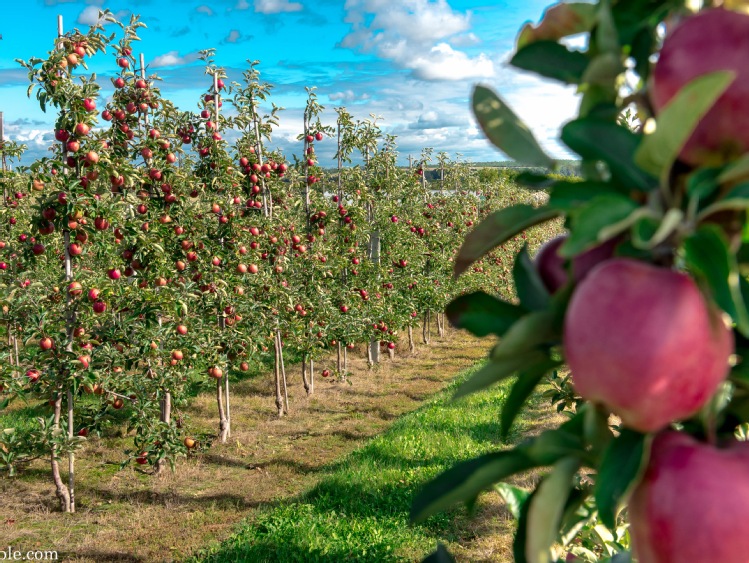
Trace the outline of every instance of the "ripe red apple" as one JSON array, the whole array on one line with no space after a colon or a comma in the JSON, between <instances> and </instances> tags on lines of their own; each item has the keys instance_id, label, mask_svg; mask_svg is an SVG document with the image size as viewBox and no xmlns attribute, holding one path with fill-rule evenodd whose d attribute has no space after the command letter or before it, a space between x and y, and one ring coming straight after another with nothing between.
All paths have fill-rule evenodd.
<instances>
[{"instance_id":1,"label":"ripe red apple","mask_svg":"<svg viewBox=\"0 0 749 563\"><path fill-rule=\"evenodd\" d=\"M554 293L567 283L569 277L565 265L565 259L558 255L558 249L567 239L567 235L562 235L547 242L539 250L535 259L536 267L543 282L550 293ZM590 270L601 262L612 257L616 246L620 240L612 239L573 258L571 264L574 282L579 282L587 275Z\"/></svg>"},{"instance_id":2,"label":"ripe red apple","mask_svg":"<svg viewBox=\"0 0 749 563\"><path fill-rule=\"evenodd\" d=\"M716 311L710 308L695 283L686 274L628 259L613 259L602 263L591 271L574 292L566 314L564 330L564 350L575 389L585 399L604 404L620 417L625 425L642 432L656 432L672 422L695 414L712 395L729 371L728 360L734 349L733 334Z\"/></svg>"},{"instance_id":3,"label":"ripe red apple","mask_svg":"<svg viewBox=\"0 0 749 563\"><path fill-rule=\"evenodd\" d=\"M83 437L87 437L89 432L87 428L83 428L78 431L78 436Z\"/></svg>"},{"instance_id":4,"label":"ripe red apple","mask_svg":"<svg viewBox=\"0 0 749 563\"><path fill-rule=\"evenodd\" d=\"M78 282L74 281L69 284L68 289L68 293L72 296L79 296L82 294L83 290L81 284Z\"/></svg>"},{"instance_id":5,"label":"ripe red apple","mask_svg":"<svg viewBox=\"0 0 749 563\"><path fill-rule=\"evenodd\" d=\"M106 304L104 301L98 300L93 303L93 309L94 313L99 314L103 314L106 310Z\"/></svg>"},{"instance_id":6,"label":"ripe red apple","mask_svg":"<svg viewBox=\"0 0 749 563\"><path fill-rule=\"evenodd\" d=\"M121 274L120 270L116 268L113 268L108 270L107 274L110 280L116 280L120 279L121 275Z\"/></svg>"},{"instance_id":7,"label":"ripe red apple","mask_svg":"<svg viewBox=\"0 0 749 563\"><path fill-rule=\"evenodd\" d=\"M147 456L147 452L142 452L135 460L137 464L142 465L147 464L148 462Z\"/></svg>"},{"instance_id":8,"label":"ripe red apple","mask_svg":"<svg viewBox=\"0 0 749 563\"><path fill-rule=\"evenodd\" d=\"M31 383L35 383L39 379L41 374L40 374L39 370L33 369L29 369L26 373L27 378L28 378Z\"/></svg>"},{"instance_id":9,"label":"ripe red apple","mask_svg":"<svg viewBox=\"0 0 749 563\"><path fill-rule=\"evenodd\" d=\"M737 73L736 78L702 119L681 153L681 158L691 165L719 164L730 158L743 154L749 150L749 68L746 64L745 54L749 48L749 15L725 9L712 9L703 11L685 19L666 37L653 72L650 90L650 98L657 115L685 84L702 75L719 70L731 70Z\"/></svg>"},{"instance_id":10,"label":"ripe red apple","mask_svg":"<svg viewBox=\"0 0 749 563\"><path fill-rule=\"evenodd\" d=\"M188 330L187 326L183 325L177 325L176 330L179 333L177 334L183 335L187 334Z\"/></svg>"},{"instance_id":11,"label":"ripe red apple","mask_svg":"<svg viewBox=\"0 0 749 563\"><path fill-rule=\"evenodd\" d=\"M96 108L96 104L94 100L90 98L87 98L83 100L83 104L84 108L88 111L94 111Z\"/></svg>"},{"instance_id":12,"label":"ripe red apple","mask_svg":"<svg viewBox=\"0 0 749 563\"><path fill-rule=\"evenodd\" d=\"M174 350L171 355L172 359L176 360L177 361L181 361L183 358L183 352L179 350Z\"/></svg>"},{"instance_id":13,"label":"ripe red apple","mask_svg":"<svg viewBox=\"0 0 749 563\"><path fill-rule=\"evenodd\" d=\"M196 446L196 442L193 438L189 437L186 437L183 442L186 448L191 449L195 447Z\"/></svg>"},{"instance_id":14,"label":"ripe red apple","mask_svg":"<svg viewBox=\"0 0 749 563\"><path fill-rule=\"evenodd\" d=\"M39 345L42 350L47 351L53 348L54 347L54 343L52 339L48 337L45 337L40 340Z\"/></svg>"},{"instance_id":15,"label":"ripe red apple","mask_svg":"<svg viewBox=\"0 0 749 563\"><path fill-rule=\"evenodd\" d=\"M90 131L90 126L84 123L78 123L75 128L75 133L79 136L87 136Z\"/></svg>"},{"instance_id":16,"label":"ripe red apple","mask_svg":"<svg viewBox=\"0 0 749 563\"><path fill-rule=\"evenodd\" d=\"M216 379L221 379L223 376L223 372L221 368L217 366L212 367L208 369L208 374L212 377Z\"/></svg>"},{"instance_id":17,"label":"ripe red apple","mask_svg":"<svg viewBox=\"0 0 749 563\"><path fill-rule=\"evenodd\" d=\"M699 442L688 435L672 431L656 435L646 473L634 491L629 504L629 519L634 551L640 563L688 562L693 563L745 563L749 552L749 443L732 441L720 448Z\"/></svg>"}]
</instances>

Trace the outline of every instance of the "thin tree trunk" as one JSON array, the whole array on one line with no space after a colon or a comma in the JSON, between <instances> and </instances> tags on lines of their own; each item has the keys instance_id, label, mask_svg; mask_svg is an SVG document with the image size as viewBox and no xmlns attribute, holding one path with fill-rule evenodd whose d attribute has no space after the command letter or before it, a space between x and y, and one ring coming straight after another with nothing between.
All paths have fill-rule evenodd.
<instances>
[{"instance_id":1,"label":"thin tree trunk","mask_svg":"<svg viewBox=\"0 0 749 563\"><path fill-rule=\"evenodd\" d=\"M423 325L422 335L423 339L423 343L428 345L430 342L430 311L426 310L424 314Z\"/></svg>"},{"instance_id":2,"label":"thin tree trunk","mask_svg":"<svg viewBox=\"0 0 749 563\"><path fill-rule=\"evenodd\" d=\"M342 344L339 340L337 343L337 371L339 374L342 373Z\"/></svg>"},{"instance_id":3,"label":"thin tree trunk","mask_svg":"<svg viewBox=\"0 0 749 563\"><path fill-rule=\"evenodd\" d=\"M283 388L284 399L285 409L284 413L288 414L289 410L287 383L283 355L283 350L282 339L279 330L277 334L279 345L279 355L280 363L281 377Z\"/></svg>"},{"instance_id":4,"label":"thin tree trunk","mask_svg":"<svg viewBox=\"0 0 749 563\"><path fill-rule=\"evenodd\" d=\"M310 385L310 390L308 394L312 395L314 391L314 362L311 358L309 363Z\"/></svg>"},{"instance_id":5,"label":"thin tree trunk","mask_svg":"<svg viewBox=\"0 0 749 563\"><path fill-rule=\"evenodd\" d=\"M160 421L169 425L171 421L171 394L169 391L165 391L164 395L160 402L161 412ZM156 464L155 469L155 475L161 475L166 467L165 459L159 459Z\"/></svg>"},{"instance_id":6,"label":"thin tree trunk","mask_svg":"<svg viewBox=\"0 0 749 563\"><path fill-rule=\"evenodd\" d=\"M216 392L219 420L219 429L218 438L221 443L226 443L228 432L228 424L225 413L223 397L222 378L216 380Z\"/></svg>"},{"instance_id":7,"label":"thin tree trunk","mask_svg":"<svg viewBox=\"0 0 749 563\"><path fill-rule=\"evenodd\" d=\"M444 313L437 313L437 317L438 337L443 338L445 334L444 326L445 324Z\"/></svg>"},{"instance_id":8,"label":"thin tree trunk","mask_svg":"<svg viewBox=\"0 0 749 563\"><path fill-rule=\"evenodd\" d=\"M61 478L59 464L57 457L57 449L54 445L51 452L51 468L53 480L56 488L56 494L60 502L62 512L67 513L71 512L71 503L68 489ZM62 411L62 395L58 392L54 405L54 421L53 428L56 432L60 432L60 423Z\"/></svg>"},{"instance_id":9,"label":"thin tree trunk","mask_svg":"<svg viewBox=\"0 0 749 563\"><path fill-rule=\"evenodd\" d=\"M281 390L281 376L280 357L279 336L277 331L276 333L274 343L275 357L274 366L275 392L276 396L275 401L277 409L277 415L279 418L283 416L284 411L283 406L283 402Z\"/></svg>"},{"instance_id":10,"label":"thin tree trunk","mask_svg":"<svg viewBox=\"0 0 749 563\"><path fill-rule=\"evenodd\" d=\"M380 342L378 338L374 338L369 342L370 356L370 363L372 364L380 362Z\"/></svg>"},{"instance_id":11,"label":"thin tree trunk","mask_svg":"<svg viewBox=\"0 0 749 563\"><path fill-rule=\"evenodd\" d=\"M69 474L68 479L69 507L69 512L74 513L75 511L75 453L71 450L68 457ZM67 393L67 401L68 405L67 414L67 426L68 438L72 440L74 433L74 402L72 389L68 386Z\"/></svg>"},{"instance_id":12,"label":"thin tree trunk","mask_svg":"<svg viewBox=\"0 0 749 563\"><path fill-rule=\"evenodd\" d=\"M225 375L225 381L224 379L225 387L225 409L227 424L227 438L231 436L231 420L230 397L230 388L229 375L229 371L227 368L227 372Z\"/></svg>"},{"instance_id":13,"label":"thin tree trunk","mask_svg":"<svg viewBox=\"0 0 749 563\"><path fill-rule=\"evenodd\" d=\"M394 359L395 353L395 349L388 348L388 353L389 359L392 361Z\"/></svg>"},{"instance_id":14,"label":"thin tree trunk","mask_svg":"<svg viewBox=\"0 0 749 563\"><path fill-rule=\"evenodd\" d=\"M416 350L415 342L413 334L413 327L409 324L408 328L409 350L411 354L415 354Z\"/></svg>"},{"instance_id":15,"label":"thin tree trunk","mask_svg":"<svg viewBox=\"0 0 749 563\"><path fill-rule=\"evenodd\" d=\"M348 348L344 346L343 353L343 374L347 373L348 369Z\"/></svg>"},{"instance_id":16,"label":"thin tree trunk","mask_svg":"<svg viewBox=\"0 0 749 563\"><path fill-rule=\"evenodd\" d=\"M309 382L307 376L307 356L305 353L302 358L301 368L302 372L303 385L307 396L311 394Z\"/></svg>"},{"instance_id":17,"label":"thin tree trunk","mask_svg":"<svg viewBox=\"0 0 749 563\"><path fill-rule=\"evenodd\" d=\"M366 346L367 350L367 359L368 367L372 368L373 364L372 351L372 346L370 341L369 345Z\"/></svg>"}]
</instances>

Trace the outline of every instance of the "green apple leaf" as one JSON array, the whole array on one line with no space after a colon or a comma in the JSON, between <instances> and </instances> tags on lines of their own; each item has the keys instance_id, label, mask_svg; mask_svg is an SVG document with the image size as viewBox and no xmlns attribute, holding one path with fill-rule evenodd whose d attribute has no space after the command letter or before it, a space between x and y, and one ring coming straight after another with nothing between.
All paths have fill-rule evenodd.
<instances>
[{"instance_id":1,"label":"green apple leaf","mask_svg":"<svg viewBox=\"0 0 749 563\"><path fill-rule=\"evenodd\" d=\"M474 499L482 492L489 489L493 484L514 474L534 467L535 463L520 449L490 453L468 461L458 463L428 483L424 487L416 496L411 506L410 517L412 522L417 523L456 504Z\"/></svg>"},{"instance_id":2,"label":"green apple leaf","mask_svg":"<svg viewBox=\"0 0 749 563\"><path fill-rule=\"evenodd\" d=\"M458 399L465 396L487 388L496 383L511 376L521 369L529 369L530 366L534 366L548 361L549 357L547 353L539 350L531 350L531 351L515 355L515 356L491 360L466 381L458 387L453 396L453 399Z\"/></svg>"},{"instance_id":3,"label":"green apple leaf","mask_svg":"<svg viewBox=\"0 0 749 563\"><path fill-rule=\"evenodd\" d=\"M722 70L703 75L693 80L681 89L663 109L657 119L657 127L653 133L646 135L635 156L635 161L640 168L659 178L664 178L700 121L735 79L737 73L726 70Z\"/></svg>"},{"instance_id":4,"label":"green apple leaf","mask_svg":"<svg viewBox=\"0 0 749 563\"><path fill-rule=\"evenodd\" d=\"M573 478L579 467L579 461L574 458L565 458L556 463L552 471L537 488L536 493L530 501L528 512L528 519L526 531L525 558L528 563L552 563L551 548L557 537L562 516L566 502L573 484Z\"/></svg>"},{"instance_id":5,"label":"green apple leaf","mask_svg":"<svg viewBox=\"0 0 749 563\"><path fill-rule=\"evenodd\" d=\"M657 179L634 165L634 157L643 137L613 122L590 117L586 117L569 122L563 127L561 135L562 141L569 147L585 159L602 161L607 164L614 180L620 185L630 189L637 189L643 191L650 191L658 187Z\"/></svg>"},{"instance_id":6,"label":"green apple leaf","mask_svg":"<svg viewBox=\"0 0 749 563\"><path fill-rule=\"evenodd\" d=\"M516 257L513 269L513 277L517 294L521 304L525 309L533 311L546 309L550 302L550 295L540 276L538 271L528 252L528 247L526 243Z\"/></svg>"},{"instance_id":7,"label":"green apple leaf","mask_svg":"<svg viewBox=\"0 0 749 563\"><path fill-rule=\"evenodd\" d=\"M496 247L505 242L520 232L534 225L553 219L560 214L559 210L542 207L538 208L525 204L520 204L494 212L478 225L474 230L467 234L455 260L454 271L456 277L467 270L472 264Z\"/></svg>"},{"instance_id":8,"label":"green apple leaf","mask_svg":"<svg viewBox=\"0 0 749 563\"><path fill-rule=\"evenodd\" d=\"M499 493L508 509L512 514L516 520L520 518L522 507L531 494L527 491L518 487L513 486L506 483L501 482L494 485L494 489Z\"/></svg>"},{"instance_id":9,"label":"green apple leaf","mask_svg":"<svg viewBox=\"0 0 749 563\"><path fill-rule=\"evenodd\" d=\"M558 361L549 359L548 361L539 363L531 367L520 371L507 399L502 405L500 435L504 438L506 438L510 430L515 419L536 387L543 379L546 374L563 364Z\"/></svg>"},{"instance_id":10,"label":"green apple leaf","mask_svg":"<svg viewBox=\"0 0 749 563\"><path fill-rule=\"evenodd\" d=\"M699 213L695 219L699 222L711 215L718 212L728 210L738 210L749 209L749 182L744 182L733 187L727 194L708 206Z\"/></svg>"},{"instance_id":11,"label":"green apple leaf","mask_svg":"<svg viewBox=\"0 0 749 563\"><path fill-rule=\"evenodd\" d=\"M619 506L639 480L646 466L649 455L650 440L649 436L624 428L618 437L612 440L604 451L602 459L598 469L594 494L600 517L603 524L613 531L616 527L616 518Z\"/></svg>"},{"instance_id":12,"label":"green apple leaf","mask_svg":"<svg viewBox=\"0 0 749 563\"><path fill-rule=\"evenodd\" d=\"M559 249L558 254L563 257L571 258L613 237L627 229L641 216L649 212L630 199L620 194L604 194L591 199L588 203L571 214L573 228L569 237Z\"/></svg>"},{"instance_id":13,"label":"green apple leaf","mask_svg":"<svg viewBox=\"0 0 749 563\"><path fill-rule=\"evenodd\" d=\"M609 183L588 181L582 182L575 182L557 181L551 189L548 207L553 208L566 213L570 212L583 206L595 198L602 195L613 195L618 196L623 195L621 190Z\"/></svg>"},{"instance_id":14,"label":"green apple leaf","mask_svg":"<svg viewBox=\"0 0 749 563\"><path fill-rule=\"evenodd\" d=\"M715 301L736 323L738 330L745 336L749 336L749 311L747 311L746 299L741 287L741 279L736 258L729 248L729 244L724 233L719 226L712 224L707 224L699 227L697 231L685 240L684 244L686 265L693 274L705 283Z\"/></svg>"},{"instance_id":15,"label":"green apple leaf","mask_svg":"<svg viewBox=\"0 0 749 563\"><path fill-rule=\"evenodd\" d=\"M554 160L545 153L525 123L490 89L479 85L474 88L472 106L479 124L486 135L492 143L514 160L530 165L551 168L554 164Z\"/></svg>"},{"instance_id":16,"label":"green apple leaf","mask_svg":"<svg viewBox=\"0 0 749 563\"><path fill-rule=\"evenodd\" d=\"M544 40L530 43L520 48L510 60L511 65L523 70L534 72L542 76L560 81L567 84L580 84L589 62L588 56L578 51L572 51L556 41Z\"/></svg>"},{"instance_id":17,"label":"green apple leaf","mask_svg":"<svg viewBox=\"0 0 749 563\"><path fill-rule=\"evenodd\" d=\"M528 312L521 307L502 301L481 291L461 296L453 300L446 308L446 315L453 326L465 329L476 336L483 337L492 334L502 337L512 325Z\"/></svg>"}]
</instances>

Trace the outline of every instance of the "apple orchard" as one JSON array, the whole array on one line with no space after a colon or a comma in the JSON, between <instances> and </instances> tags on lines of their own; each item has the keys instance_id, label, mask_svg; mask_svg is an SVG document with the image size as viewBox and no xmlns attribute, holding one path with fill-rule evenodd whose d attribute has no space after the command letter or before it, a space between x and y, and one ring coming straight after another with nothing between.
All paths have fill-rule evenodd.
<instances>
[{"instance_id":1,"label":"apple orchard","mask_svg":"<svg viewBox=\"0 0 749 563\"><path fill-rule=\"evenodd\" d=\"M517 562L603 561L747 563L749 556L749 377L744 358L749 350L749 284L744 276L749 254L746 214L749 203L749 19L746 2L604 1L596 3L558 3L520 31L510 65L579 88L580 114L561 129L561 140L581 158L580 177L568 177L501 98L484 85L473 89L472 109L487 138L508 155L531 168L512 177L423 151L415 166L398 168L396 138L381 132L376 119L358 120L341 107L332 123L310 87L296 156L268 149L283 111L271 103L272 86L261 81L257 62L250 61L241 81L230 83L211 50L202 52L207 85L196 112L180 110L161 95L158 81L132 49L141 22L116 23L120 31L108 37L101 27L59 34L47 58L22 61L31 82L30 95L57 118L52 155L3 173L4 205L0 211L0 282L2 290L2 408L30 400L48 404L31 432L6 431L0 438L0 468L12 474L32 459L46 458L62 512L75 512L75 458L86 438L126 412L132 445L123 458L157 474L201 447L181 415L197 389L215 392L216 440L224 443L231 434L231 384L264 363L273 367L276 415L288 413L286 364L299 364L306 394L313 395L318 373L327 381L346 382L348 353L365 351L369 362L428 343L434 323L441 335L445 320L478 336L499 336L486 362L454 392L457 399L514 377L498 416L504 440L530 397L543 392L568 420L517 445L459 463L426 484L413 501L410 518L416 524L462 501L470 505L494 486L518 520L512 554ZM104 102L86 60L112 55L114 96ZM508 484L509 476L544 467L532 492ZM323 170L315 156L320 143L335 144L337 167ZM6 141L3 162L20 158L23 147ZM566 37L586 36L585 49L572 48ZM430 561L453 560L442 545ZM334 356L336 369L315 369ZM545 242L534 259L528 251Z\"/></svg>"},{"instance_id":2,"label":"apple orchard","mask_svg":"<svg viewBox=\"0 0 749 563\"><path fill-rule=\"evenodd\" d=\"M286 360L300 363L306 393L313 394L316 376L345 382L349 352L363 342L371 364L405 346L414 351L417 338L427 344L434 324L441 335L448 299L490 278L496 291L509 287L511 262L498 253L476 265L472 275L453 283L449 274L461 237L481 217L500 206L501 178L480 185L477 171L426 148L415 167L397 168L395 138L383 134L374 119L360 121L339 107L334 126L321 124L323 108L310 88L297 154L292 158L266 149L281 112L274 105L267 115L272 86L261 81L256 62L250 62L241 82L229 83L210 50L203 53L207 85L196 112L180 111L159 93L157 76L149 76L132 46L141 23L135 18L125 26L104 15L122 31L110 37L99 27L59 34L47 58L19 61L28 70L32 96L57 117L53 153L26 167L5 170L0 242L0 282L2 286L3 367L0 399L4 408L25 401L49 401L48 413L32 432L0 434L1 468L12 473L30 460L47 456L62 511L75 511L75 454L87 437L100 432L124 411L134 439L124 458L159 472L198 445L180 412L197 389L215 388L217 439L225 443L231 432L231 381L266 363L275 367L275 409L279 417L288 411ZM86 73L86 61L105 52L112 54L114 96L107 102L99 96L100 85ZM318 165L315 150L320 142L336 145L338 168L327 172ZM3 147L4 164L18 159L23 148L9 140ZM316 360L335 353L336 369L315 370ZM427 183L423 169L434 159L439 178ZM233 147L223 139L230 128L239 134ZM364 166L349 166L353 154L363 157Z\"/></svg>"}]
</instances>

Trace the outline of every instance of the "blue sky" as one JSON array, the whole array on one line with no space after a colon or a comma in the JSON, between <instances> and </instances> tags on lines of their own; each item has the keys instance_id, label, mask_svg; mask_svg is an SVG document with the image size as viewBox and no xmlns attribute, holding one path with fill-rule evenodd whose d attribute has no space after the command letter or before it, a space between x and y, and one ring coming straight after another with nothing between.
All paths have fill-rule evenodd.
<instances>
[{"instance_id":1,"label":"blue sky","mask_svg":"<svg viewBox=\"0 0 749 563\"><path fill-rule=\"evenodd\" d=\"M225 67L230 80L240 80L247 59L260 60L262 79L274 85L272 101L284 108L279 129L275 132L271 147L298 153L294 139L301 130L301 111L305 101L305 86L316 86L320 102L326 107L322 121L334 123L336 106L344 105L356 118L381 117L380 126L387 133L397 135L401 162L429 147L476 162L505 159L481 135L470 112L469 99L473 84L484 83L501 92L552 155L565 159L569 155L557 141L559 126L573 116L576 109L574 90L536 79L506 66L518 30L525 21L538 21L549 0L505 0L496 2L467 0L210 0L29 0L4 3L0 47L0 111L4 111L6 137L29 143L31 155L41 154L50 141L55 116L42 114L35 100L26 98L27 77L14 59L45 55L53 44L58 13L63 16L65 31L75 27L84 30L96 20L99 9L108 8L122 20L135 12L148 27L140 31L141 42L135 46L144 53L149 70L162 76L161 92L183 109L193 109L208 80L195 56L200 49L216 48L216 64ZM107 86L112 72L112 57L99 55L90 66ZM333 147L322 143L317 151L323 166L332 164Z\"/></svg>"}]
</instances>

